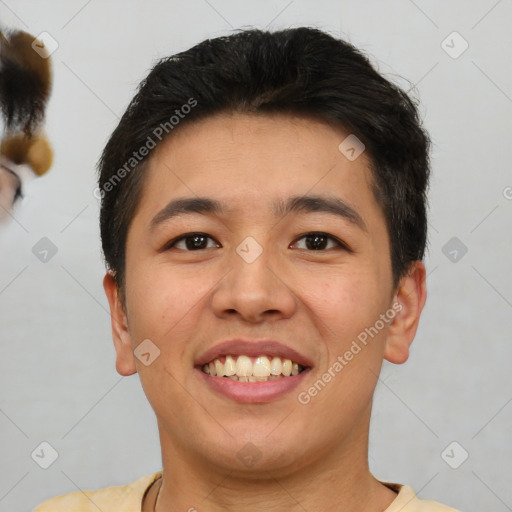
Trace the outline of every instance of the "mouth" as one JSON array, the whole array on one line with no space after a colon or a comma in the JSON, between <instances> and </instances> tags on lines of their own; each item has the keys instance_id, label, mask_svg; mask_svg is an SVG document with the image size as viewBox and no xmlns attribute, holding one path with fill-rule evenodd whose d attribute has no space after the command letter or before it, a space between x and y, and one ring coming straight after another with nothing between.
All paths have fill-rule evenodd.
<instances>
[{"instance_id":1,"label":"mouth","mask_svg":"<svg viewBox=\"0 0 512 512\"><path fill-rule=\"evenodd\" d=\"M201 383L216 394L233 401L240 403L268 403L279 399L283 399L296 388L303 383L312 369L313 364L309 358L291 347L276 341L268 340L242 340L238 339L224 342L212 347L197 358L194 364L195 373Z\"/></svg>"},{"instance_id":2,"label":"mouth","mask_svg":"<svg viewBox=\"0 0 512 512\"><path fill-rule=\"evenodd\" d=\"M274 356L261 355L256 357L252 357L247 355L227 355L218 357L200 367L202 372L213 377L220 377L234 381L245 382L264 382L276 380L298 375L308 368L292 360Z\"/></svg>"}]
</instances>

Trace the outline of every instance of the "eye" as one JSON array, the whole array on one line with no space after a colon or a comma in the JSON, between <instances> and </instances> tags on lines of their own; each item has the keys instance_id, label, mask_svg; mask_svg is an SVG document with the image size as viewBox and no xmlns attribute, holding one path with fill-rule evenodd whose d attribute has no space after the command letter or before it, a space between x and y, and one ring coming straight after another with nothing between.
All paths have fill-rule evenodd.
<instances>
[{"instance_id":1,"label":"eye","mask_svg":"<svg viewBox=\"0 0 512 512\"><path fill-rule=\"evenodd\" d=\"M162 250L167 250L174 248L189 251L195 251L215 247L219 247L219 245L208 246L208 239L213 241L212 237L204 233L188 233L181 236L170 241ZM323 251L327 249L326 245L328 245L329 241L334 242L334 247L338 247L351 252L353 251L342 241L324 232L309 232L296 240L306 240L305 247L298 249L303 249L315 251ZM183 247L178 247L180 243ZM293 243L298 244L297 241Z\"/></svg>"},{"instance_id":2,"label":"eye","mask_svg":"<svg viewBox=\"0 0 512 512\"><path fill-rule=\"evenodd\" d=\"M199 250L209 248L207 242L204 241L208 239L213 240L213 238L203 233L188 233L172 240L162 250L168 250L174 247L184 250L191 251ZM182 243L184 241L184 247L178 247L178 244Z\"/></svg>"},{"instance_id":3,"label":"eye","mask_svg":"<svg viewBox=\"0 0 512 512\"><path fill-rule=\"evenodd\" d=\"M313 232L305 234L296 240L306 239L305 249L310 250L316 251L321 250L325 250L329 240L334 242L335 246L346 250L352 252L350 248L343 242L332 236L326 233L320 232Z\"/></svg>"}]
</instances>

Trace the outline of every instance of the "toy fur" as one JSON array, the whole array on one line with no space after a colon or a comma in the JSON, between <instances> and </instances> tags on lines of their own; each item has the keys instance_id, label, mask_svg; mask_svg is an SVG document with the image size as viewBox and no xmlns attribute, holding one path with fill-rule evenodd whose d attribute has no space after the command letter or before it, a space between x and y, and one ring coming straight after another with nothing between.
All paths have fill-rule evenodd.
<instances>
[{"instance_id":1,"label":"toy fur","mask_svg":"<svg viewBox=\"0 0 512 512\"><path fill-rule=\"evenodd\" d=\"M42 132L46 105L50 94L52 82L50 59L42 43L26 32L16 30L8 32L0 30L0 107L3 132L0 147L0 221L7 221L12 215L15 205L23 196L23 190L27 182L35 177L41 176L47 172L51 166L53 157L51 146ZM37 43L39 52L34 51L33 42Z\"/></svg>"}]
</instances>

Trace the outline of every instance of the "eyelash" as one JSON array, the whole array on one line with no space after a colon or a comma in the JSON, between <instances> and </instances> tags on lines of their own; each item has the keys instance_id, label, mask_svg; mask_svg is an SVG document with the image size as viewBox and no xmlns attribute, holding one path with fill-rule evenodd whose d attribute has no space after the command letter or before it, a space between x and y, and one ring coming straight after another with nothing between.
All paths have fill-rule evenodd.
<instances>
[{"instance_id":1,"label":"eyelash","mask_svg":"<svg viewBox=\"0 0 512 512\"><path fill-rule=\"evenodd\" d=\"M304 238L316 236L320 236L334 241L339 248L351 253L353 252L345 243L335 237L324 232L319 232L315 231L306 233L297 238L294 243ZM193 233L188 233L181 236L172 240L166 244L162 250L165 251L169 250L175 246L179 242L197 236L213 239L214 238L204 233L198 232ZM305 249L300 250L306 250L309 252L325 252L329 250L327 249L311 250ZM189 252L194 252L199 251L204 249L189 250L187 249L180 249Z\"/></svg>"}]
</instances>

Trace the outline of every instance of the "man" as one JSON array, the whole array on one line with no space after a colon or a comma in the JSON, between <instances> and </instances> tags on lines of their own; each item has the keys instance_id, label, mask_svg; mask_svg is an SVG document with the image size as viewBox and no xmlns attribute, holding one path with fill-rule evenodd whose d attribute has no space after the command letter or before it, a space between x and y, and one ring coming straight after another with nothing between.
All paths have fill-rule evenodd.
<instances>
[{"instance_id":1,"label":"man","mask_svg":"<svg viewBox=\"0 0 512 512\"><path fill-rule=\"evenodd\" d=\"M148 75L108 142L98 166L102 245L108 269L103 282L111 311L117 371L126 376L137 373L158 421L163 469L127 485L65 495L46 502L35 511L93 510L112 511L254 511L447 512L455 510L432 501L419 500L410 486L378 481L368 470L368 437L372 399L383 359L398 364L406 362L426 298L424 255L426 239L426 191L429 176L428 137L408 96L377 73L359 50L316 29L305 27L274 32L249 30L203 42L187 51L160 61Z\"/></svg>"}]
</instances>

